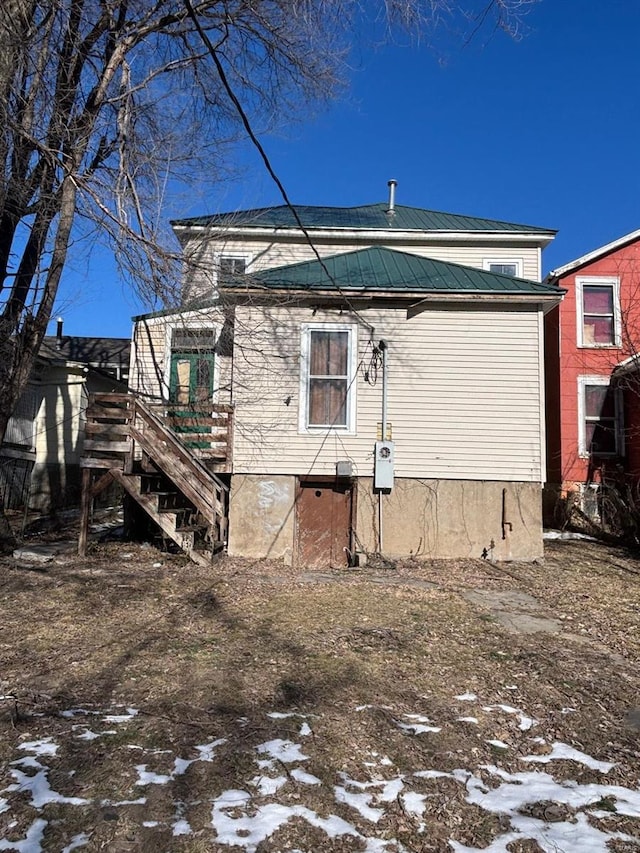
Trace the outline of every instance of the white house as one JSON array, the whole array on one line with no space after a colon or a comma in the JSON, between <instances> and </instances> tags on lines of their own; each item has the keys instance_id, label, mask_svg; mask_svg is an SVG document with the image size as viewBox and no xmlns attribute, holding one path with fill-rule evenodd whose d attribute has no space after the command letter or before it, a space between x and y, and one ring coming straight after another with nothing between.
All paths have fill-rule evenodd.
<instances>
[{"instance_id":1,"label":"white house","mask_svg":"<svg viewBox=\"0 0 640 853\"><path fill-rule=\"evenodd\" d=\"M388 202L351 208L283 206L183 220L172 223L187 259L181 308L135 317L130 387L138 400L164 410L186 446L228 489L228 552L235 555L281 558L300 565L345 565L373 552L391 556L533 559L542 555L541 494L544 472L543 314L562 298L556 288L540 283L542 250L556 233L547 229L396 205L392 181Z\"/></svg>"}]
</instances>

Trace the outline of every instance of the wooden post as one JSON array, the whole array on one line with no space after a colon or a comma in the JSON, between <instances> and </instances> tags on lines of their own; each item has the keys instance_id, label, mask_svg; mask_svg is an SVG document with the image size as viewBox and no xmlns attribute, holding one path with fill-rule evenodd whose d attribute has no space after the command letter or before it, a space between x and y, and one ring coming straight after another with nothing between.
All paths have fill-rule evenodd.
<instances>
[{"instance_id":1,"label":"wooden post","mask_svg":"<svg viewBox=\"0 0 640 853\"><path fill-rule=\"evenodd\" d=\"M231 473L233 469L234 432L234 411L231 406L227 415L227 441L226 464L225 469L227 473Z\"/></svg>"},{"instance_id":2,"label":"wooden post","mask_svg":"<svg viewBox=\"0 0 640 853\"><path fill-rule=\"evenodd\" d=\"M91 468L84 468L82 472L81 511L79 536L78 545L78 553L80 557L86 557L90 510L92 502L91 489Z\"/></svg>"},{"instance_id":3,"label":"wooden post","mask_svg":"<svg viewBox=\"0 0 640 853\"><path fill-rule=\"evenodd\" d=\"M136 403L135 398L131 397L128 402L128 415L127 424L129 428L129 433L128 437L129 443L129 449L124 458L124 465L123 470L125 474L129 474L133 472L135 453L135 444L134 439L131 433L131 427L135 425L136 413Z\"/></svg>"}]
</instances>

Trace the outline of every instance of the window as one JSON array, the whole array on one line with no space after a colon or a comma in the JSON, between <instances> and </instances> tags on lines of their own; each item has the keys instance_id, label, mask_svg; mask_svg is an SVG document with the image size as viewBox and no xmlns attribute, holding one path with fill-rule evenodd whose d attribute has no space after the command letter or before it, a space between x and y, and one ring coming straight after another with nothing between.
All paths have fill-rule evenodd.
<instances>
[{"instance_id":1,"label":"window","mask_svg":"<svg viewBox=\"0 0 640 853\"><path fill-rule=\"evenodd\" d=\"M576 294L578 317L578 345L584 347L620 346L620 326L619 281L614 277L583 277L576 279Z\"/></svg>"},{"instance_id":2,"label":"window","mask_svg":"<svg viewBox=\"0 0 640 853\"><path fill-rule=\"evenodd\" d=\"M213 351L216 341L216 333L214 329L204 328L187 328L182 327L172 329L172 350L191 351L197 352L205 350L208 351Z\"/></svg>"},{"instance_id":3,"label":"window","mask_svg":"<svg viewBox=\"0 0 640 853\"><path fill-rule=\"evenodd\" d=\"M339 324L303 325L302 336L302 357L300 431L317 428L336 428L349 431L353 430L355 419L355 391L353 384L355 373L355 332L353 327Z\"/></svg>"},{"instance_id":4,"label":"window","mask_svg":"<svg viewBox=\"0 0 640 853\"><path fill-rule=\"evenodd\" d=\"M236 277L245 275L247 263L245 257L227 256L220 256L218 259L218 276L221 283L232 281Z\"/></svg>"},{"instance_id":5,"label":"window","mask_svg":"<svg viewBox=\"0 0 640 853\"><path fill-rule=\"evenodd\" d=\"M483 269L493 273L517 277L522 277L522 259L483 259Z\"/></svg>"},{"instance_id":6,"label":"window","mask_svg":"<svg viewBox=\"0 0 640 853\"><path fill-rule=\"evenodd\" d=\"M578 406L579 416L579 452L581 457L608 457L622 454L622 405L621 392L610 385L608 377L588 376L578 378L579 392Z\"/></svg>"}]
</instances>

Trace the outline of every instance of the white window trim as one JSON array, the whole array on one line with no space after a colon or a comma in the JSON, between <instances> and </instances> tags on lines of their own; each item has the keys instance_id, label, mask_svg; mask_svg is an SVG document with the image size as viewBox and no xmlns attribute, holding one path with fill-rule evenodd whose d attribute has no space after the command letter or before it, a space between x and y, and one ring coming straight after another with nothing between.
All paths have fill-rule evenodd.
<instances>
[{"instance_id":1,"label":"white window trim","mask_svg":"<svg viewBox=\"0 0 640 853\"><path fill-rule=\"evenodd\" d=\"M578 376L578 452L580 458L587 459L591 457L586 445L586 421L585 388L590 385L611 386L610 376L592 375ZM614 401L615 411L616 453L599 453L597 457L608 458L614 458L625 455L624 441L622 392L619 388L615 393Z\"/></svg>"},{"instance_id":2,"label":"white window trim","mask_svg":"<svg viewBox=\"0 0 640 853\"><path fill-rule=\"evenodd\" d=\"M511 258L483 258L483 270L490 271L491 264L514 264L516 268L515 278L523 278L523 258Z\"/></svg>"},{"instance_id":3,"label":"white window trim","mask_svg":"<svg viewBox=\"0 0 640 853\"><path fill-rule=\"evenodd\" d=\"M227 251L221 250L214 253L214 278L216 286L219 282L219 272L220 260L224 258L233 259L244 260L245 264L245 272L248 272L251 263L253 259L253 254L239 250Z\"/></svg>"},{"instance_id":4,"label":"white window trim","mask_svg":"<svg viewBox=\"0 0 640 853\"><path fill-rule=\"evenodd\" d=\"M301 323L301 355L300 359L299 418L298 430L300 434L321 434L329 432L337 432L348 435L356 435L356 395L357 373L357 327L353 324L317 322L319 323ZM349 333L348 370L348 396L346 408L347 420L347 425L325 426L315 426L307 424L308 410L308 382L310 363L310 343L312 331L345 331Z\"/></svg>"},{"instance_id":5,"label":"white window trim","mask_svg":"<svg viewBox=\"0 0 640 853\"><path fill-rule=\"evenodd\" d=\"M219 339L221 328L220 323L204 321L202 317L185 317L179 322L167 323L165 327L165 357L162 381L162 388L164 400L168 402L170 398L170 388L173 330L178 329L211 329L214 333L216 345ZM214 359L213 392L213 398L214 402L218 396L219 382L219 359L216 355Z\"/></svg>"},{"instance_id":6,"label":"white window trim","mask_svg":"<svg viewBox=\"0 0 640 853\"><path fill-rule=\"evenodd\" d=\"M620 298L620 279L615 276L582 276L576 278L575 290L576 296L577 326L577 341L579 347L588 349L611 348L619 348L621 344L621 321ZM613 286L614 337L614 343L585 343L583 336L584 330L583 307L583 289L585 285L589 286Z\"/></svg>"}]
</instances>

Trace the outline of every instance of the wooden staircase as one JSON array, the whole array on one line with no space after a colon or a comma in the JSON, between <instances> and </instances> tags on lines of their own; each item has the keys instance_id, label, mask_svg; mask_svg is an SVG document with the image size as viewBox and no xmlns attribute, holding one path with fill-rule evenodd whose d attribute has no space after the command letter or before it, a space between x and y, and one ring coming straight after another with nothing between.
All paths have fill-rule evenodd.
<instances>
[{"instance_id":1,"label":"wooden staircase","mask_svg":"<svg viewBox=\"0 0 640 853\"><path fill-rule=\"evenodd\" d=\"M197 457L199 451L189 447L165 424L157 412L129 394L97 394L90 397L86 415L82 488L82 509L79 551L81 556L86 554L89 519L94 498L112 481L119 483L161 530L198 564L209 565L215 552L225 547L227 539L228 511L228 486ZM215 463L219 466L230 466L228 455L230 441L225 441L225 434L219 430L215 435ZM230 433L231 409L227 405L219 414L208 414L219 426L226 424ZM193 441L193 434L185 434L184 438ZM166 418L173 420L173 414L169 413Z\"/></svg>"}]
</instances>

